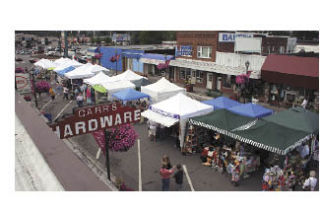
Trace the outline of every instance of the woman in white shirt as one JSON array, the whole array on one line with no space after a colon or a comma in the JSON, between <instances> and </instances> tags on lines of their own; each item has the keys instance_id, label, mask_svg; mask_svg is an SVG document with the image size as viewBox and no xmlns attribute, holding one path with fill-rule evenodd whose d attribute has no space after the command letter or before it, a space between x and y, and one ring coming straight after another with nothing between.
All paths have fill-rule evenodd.
<instances>
[{"instance_id":1,"label":"woman in white shirt","mask_svg":"<svg viewBox=\"0 0 320 213\"><path fill-rule=\"evenodd\" d=\"M317 178L315 178L316 174L316 172L314 171L310 171L310 177L307 179L305 181L303 185L303 189L308 191L311 190L309 191L314 191L316 187L317 183Z\"/></svg>"}]
</instances>

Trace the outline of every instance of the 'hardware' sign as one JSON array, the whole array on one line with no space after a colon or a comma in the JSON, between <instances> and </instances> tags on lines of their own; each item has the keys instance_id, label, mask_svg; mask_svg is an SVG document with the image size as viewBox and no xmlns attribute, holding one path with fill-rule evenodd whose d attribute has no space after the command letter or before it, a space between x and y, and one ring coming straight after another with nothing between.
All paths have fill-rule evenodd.
<instances>
[{"instance_id":1,"label":"'hardware' sign","mask_svg":"<svg viewBox=\"0 0 320 213\"><path fill-rule=\"evenodd\" d=\"M74 111L74 115L70 116L59 122L50 126L55 133L62 139L72 137L78 135L90 133L94 132L98 130L112 128L123 124L134 123L140 121L140 117L141 111L140 109L133 108L125 106L120 106L122 105L114 103L112 104L107 104L88 107L79 108Z\"/></svg>"}]
</instances>

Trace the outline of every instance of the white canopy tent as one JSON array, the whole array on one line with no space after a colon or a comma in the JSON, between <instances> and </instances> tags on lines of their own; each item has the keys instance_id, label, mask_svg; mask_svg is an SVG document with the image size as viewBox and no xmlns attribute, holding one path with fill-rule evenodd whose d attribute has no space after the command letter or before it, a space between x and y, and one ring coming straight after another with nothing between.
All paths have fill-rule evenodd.
<instances>
[{"instance_id":1,"label":"white canopy tent","mask_svg":"<svg viewBox=\"0 0 320 213\"><path fill-rule=\"evenodd\" d=\"M108 97L109 100L113 99L112 98L112 94L121 90L129 88L135 89L135 84L134 84L129 81L119 81L115 82L106 82L100 83L100 85L107 89Z\"/></svg>"},{"instance_id":2,"label":"white canopy tent","mask_svg":"<svg viewBox=\"0 0 320 213\"><path fill-rule=\"evenodd\" d=\"M38 66L44 69L47 69L55 67L55 66L54 62L48 59L45 59L43 58L41 59L35 63L33 64L36 66Z\"/></svg>"},{"instance_id":3,"label":"white canopy tent","mask_svg":"<svg viewBox=\"0 0 320 213\"><path fill-rule=\"evenodd\" d=\"M71 66L75 67L79 67L83 65L85 65L75 60L71 60L69 59L67 60L61 64L55 67L54 71L57 72L65 69Z\"/></svg>"},{"instance_id":4,"label":"white canopy tent","mask_svg":"<svg viewBox=\"0 0 320 213\"><path fill-rule=\"evenodd\" d=\"M112 77L111 80L115 82L116 81L133 81L138 80L146 77L141 76L130 70L128 70L118 75Z\"/></svg>"},{"instance_id":5,"label":"white canopy tent","mask_svg":"<svg viewBox=\"0 0 320 213\"><path fill-rule=\"evenodd\" d=\"M165 126L169 127L173 125L178 122L180 122L180 137L179 135L180 142L180 146L183 147L186 124L188 118L207 114L213 111L213 107L202 103L189 97L182 93L178 93L170 98L158 103L151 105L149 109L140 114L148 119Z\"/></svg>"},{"instance_id":6,"label":"white canopy tent","mask_svg":"<svg viewBox=\"0 0 320 213\"><path fill-rule=\"evenodd\" d=\"M110 82L110 78L112 78L108 76L102 72L100 72L94 76L90 78L84 79L84 83L91 85L100 84L106 82Z\"/></svg>"},{"instance_id":7,"label":"white canopy tent","mask_svg":"<svg viewBox=\"0 0 320 213\"><path fill-rule=\"evenodd\" d=\"M162 101L172 96L181 92L184 93L186 92L185 88L181 88L170 82L166 79L164 77L160 79L160 80L153 84L151 84L147 86L142 86L141 88L141 92L145 93L151 96L151 99L153 103L158 103L156 102Z\"/></svg>"},{"instance_id":8,"label":"white canopy tent","mask_svg":"<svg viewBox=\"0 0 320 213\"><path fill-rule=\"evenodd\" d=\"M54 62L54 67L56 67L60 66L65 63L69 61L71 61L71 59L67 58L62 58L64 57L60 58L54 61L53 64Z\"/></svg>"},{"instance_id":9,"label":"white canopy tent","mask_svg":"<svg viewBox=\"0 0 320 213\"><path fill-rule=\"evenodd\" d=\"M65 74L65 78L66 77L70 79L77 79L90 78L94 76L96 74L91 72L91 67L94 66L90 63L86 63L88 64L82 64L84 65L80 66L73 70Z\"/></svg>"},{"instance_id":10,"label":"white canopy tent","mask_svg":"<svg viewBox=\"0 0 320 213\"><path fill-rule=\"evenodd\" d=\"M102 66L95 64L96 65L92 65L91 69L90 67L91 70L89 70L93 73L99 73L100 71L109 72L110 72L110 70Z\"/></svg>"}]
</instances>

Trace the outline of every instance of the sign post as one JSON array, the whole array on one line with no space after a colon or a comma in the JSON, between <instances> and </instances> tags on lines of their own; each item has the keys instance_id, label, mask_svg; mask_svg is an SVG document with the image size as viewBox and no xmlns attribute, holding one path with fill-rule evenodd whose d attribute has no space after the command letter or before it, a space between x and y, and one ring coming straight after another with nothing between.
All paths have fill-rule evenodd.
<instances>
[{"instance_id":1,"label":"sign post","mask_svg":"<svg viewBox=\"0 0 320 213\"><path fill-rule=\"evenodd\" d=\"M108 131L106 129L105 131L105 147L106 151L105 149L106 153L106 162L105 162L107 170L107 176L110 181L111 181L110 172L110 167L109 152L109 135L110 135Z\"/></svg>"}]
</instances>

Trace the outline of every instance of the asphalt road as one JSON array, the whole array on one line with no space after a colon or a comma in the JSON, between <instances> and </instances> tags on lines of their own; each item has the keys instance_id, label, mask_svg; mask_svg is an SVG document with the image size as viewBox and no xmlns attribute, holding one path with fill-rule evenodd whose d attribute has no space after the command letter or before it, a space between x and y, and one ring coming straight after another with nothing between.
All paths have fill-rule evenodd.
<instances>
[{"instance_id":1,"label":"asphalt road","mask_svg":"<svg viewBox=\"0 0 320 213\"><path fill-rule=\"evenodd\" d=\"M161 157L164 153L169 156L172 164L175 165L179 163L186 165L186 167L195 191L260 191L261 187L262 171L255 172L253 176L242 181L238 187L233 186L230 181L231 177L219 173L211 168L203 166L201 163L199 154L183 156L180 151L175 148L175 139L169 136L163 140L157 140L157 142L150 141L147 136L147 129L146 124L135 124L134 127L141 141L141 158L142 188L143 191L157 191L161 190L161 179L159 173ZM127 152L110 152L110 158L111 172L114 176L122 178L127 186L135 190L139 190L139 179L138 158L137 143ZM63 114L72 113L72 110L76 105L75 101L63 100L61 96L57 95L55 100L51 102L48 94L43 94L38 98L39 108L43 111L52 114L53 119L60 113L60 118ZM87 134L74 137L72 139L85 149L94 157L99 149L91 134ZM32 64L29 63L30 56L22 55L24 56L16 56L24 59L24 62L16 62L16 66L27 67L31 68ZM190 187L185 176L184 177L183 191L190 191ZM105 165L105 160L102 154L98 162ZM174 190L175 186L174 180L172 178L170 190ZM60 111L65 108L63 112Z\"/></svg>"}]
</instances>

